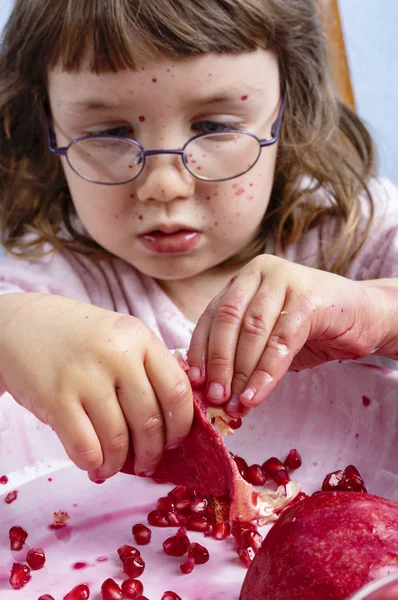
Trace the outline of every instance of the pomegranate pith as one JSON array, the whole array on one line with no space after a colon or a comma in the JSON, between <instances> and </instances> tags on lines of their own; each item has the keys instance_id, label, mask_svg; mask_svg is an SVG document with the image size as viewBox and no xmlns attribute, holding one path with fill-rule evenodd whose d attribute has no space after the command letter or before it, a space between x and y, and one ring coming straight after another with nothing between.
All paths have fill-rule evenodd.
<instances>
[{"instance_id":1,"label":"pomegranate pith","mask_svg":"<svg viewBox=\"0 0 398 600\"><path fill-rule=\"evenodd\" d=\"M32 570L37 570L41 569L44 565L46 561L45 553L42 548L31 548L27 554L26 561Z\"/></svg>"},{"instance_id":2,"label":"pomegranate pith","mask_svg":"<svg viewBox=\"0 0 398 600\"><path fill-rule=\"evenodd\" d=\"M152 533L150 529L146 526L142 524L137 524L133 526L132 531L135 541L138 545L146 545L150 543Z\"/></svg>"},{"instance_id":3,"label":"pomegranate pith","mask_svg":"<svg viewBox=\"0 0 398 600\"><path fill-rule=\"evenodd\" d=\"M24 587L28 582L31 578L29 566L19 563L13 563L9 580L11 587L16 590Z\"/></svg>"},{"instance_id":4,"label":"pomegranate pith","mask_svg":"<svg viewBox=\"0 0 398 600\"><path fill-rule=\"evenodd\" d=\"M133 579L137 578L142 575L145 568L145 563L141 556L134 557L127 557L123 563L123 571L127 574L129 578Z\"/></svg>"},{"instance_id":5,"label":"pomegranate pith","mask_svg":"<svg viewBox=\"0 0 398 600\"><path fill-rule=\"evenodd\" d=\"M132 599L139 598L140 600L144 590L144 587L141 581L137 579L127 579L122 582L121 588L126 599Z\"/></svg>"},{"instance_id":6,"label":"pomegranate pith","mask_svg":"<svg viewBox=\"0 0 398 600\"><path fill-rule=\"evenodd\" d=\"M20 526L14 526L10 528L9 533L10 546L11 550L16 551L20 551L23 547L28 536L28 532Z\"/></svg>"},{"instance_id":7,"label":"pomegranate pith","mask_svg":"<svg viewBox=\"0 0 398 600\"><path fill-rule=\"evenodd\" d=\"M101 586L101 592L102 600L123 600L123 593L121 589L113 579L109 578L103 582Z\"/></svg>"},{"instance_id":8,"label":"pomegranate pith","mask_svg":"<svg viewBox=\"0 0 398 600\"><path fill-rule=\"evenodd\" d=\"M85 584L80 584L76 586L69 592L64 596L63 600L88 600L90 597L90 591L89 587Z\"/></svg>"}]
</instances>

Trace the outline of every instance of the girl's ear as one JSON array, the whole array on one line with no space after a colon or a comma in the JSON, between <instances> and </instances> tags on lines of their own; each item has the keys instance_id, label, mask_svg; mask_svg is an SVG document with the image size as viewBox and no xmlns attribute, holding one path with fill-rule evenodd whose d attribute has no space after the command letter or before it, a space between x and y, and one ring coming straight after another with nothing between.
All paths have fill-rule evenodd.
<instances>
[{"instance_id":1,"label":"girl's ear","mask_svg":"<svg viewBox=\"0 0 398 600\"><path fill-rule=\"evenodd\" d=\"M355 100L350 75L340 14L338 0L316 0L319 7L321 20L323 27L328 39L329 45L329 58L333 82L338 96L342 100L352 108L355 109Z\"/></svg>"}]
</instances>

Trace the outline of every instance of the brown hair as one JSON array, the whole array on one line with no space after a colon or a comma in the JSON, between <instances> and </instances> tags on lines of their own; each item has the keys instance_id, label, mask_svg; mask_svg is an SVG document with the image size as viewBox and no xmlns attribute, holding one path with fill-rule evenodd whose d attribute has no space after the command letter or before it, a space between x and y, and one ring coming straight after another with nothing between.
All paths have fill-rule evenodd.
<instances>
[{"instance_id":1,"label":"brown hair","mask_svg":"<svg viewBox=\"0 0 398 600\"><path fill-rule=\"evenodd\" d=\"M89 56L93 72L135 69L137 58L163 52L181 58L207 53L238 53L259 48L272 48L277 52L286 104L273 189L261 234L247 251L247 257L260 253L269 234L273 235L281 252L325 218L334 218L336 238L323 252L319 267L343 274L363 244L366 235L358 235L361 212L359 195L362 191L370 204L370 215L365 234L369 231L373 210L372 200L367 184L374 171L374 152L370 136L356 114L336 98L330 81L325 40L314 0L205 0L101 0L17 0L6 28L0 52L0 185L1 241L8 252L28 256L46 240L60 250L65 246L94 257L107 255L94 241L81 235L73 226L74 209L59 160L49 154L45 128L46 80L48 70L58 65L68 71L79 70L83 57ZM318 204L317 193L321 187L327 191L328 203ZM61 228L65 224L72 237L70 241L61 238ZM29 232L37 235L25 237Z\"/></svg>"}]
</instances>

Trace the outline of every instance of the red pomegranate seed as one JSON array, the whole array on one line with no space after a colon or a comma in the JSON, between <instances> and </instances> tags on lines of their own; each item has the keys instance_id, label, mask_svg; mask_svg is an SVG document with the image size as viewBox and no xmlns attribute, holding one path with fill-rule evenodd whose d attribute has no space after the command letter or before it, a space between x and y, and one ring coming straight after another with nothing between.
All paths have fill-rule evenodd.
<instances>
[{"instance_id":1,"label":"red pomegranate seed","mask_svg":"<svg viewBox=\"0 0 398 600\"><path fill-rule=\"evenodd\" d=\"M195 566L195 561L193 557L189 557L185 562L180 565L180 569L183 574L190 574L193 570Z\"/></svg>"},{"instance_id":2,"label":"red pomegranate seed","mask_svg":"<svg viewBox=\"0 0 398 600\"><path fill-rule=\"evenodd\" d=\"M37 599L40 600L54 600L53 596L52 596L49 594L45 594L41 596Z\"/></svg>"},{"instance_id":3,"label":"red pomegranate seed","mask_svg":"<svg viewBox=\"0 0 398 600\"><path fill-rule=\"evenodd\" d=\"M10 528L9 532L10 546L11 550L16 551L20 551L23 547L28 536L28 533L20 526L14 526Z\"/></svg>"},{"instance_id":4,"label":"red pomegranate seed","mask_svg":"<svg viewBox=\"0 0 398 600\"><path fill-rule=\"evenodd\" d=\"M26 561L32 570L37 570L41 569L44 565L46 561L45 553L42 548L31 548L27 554Z\"/></svg>"},{"instance_id":5,"label":"red pomegranate seed","mask_svg":"<svg viewBox=\"0 0 398 600\"><path fill-rule=\"evenodd\" d=\"M13 563L10 575L9 582L12 588L16 590L20 589L26 585L31 578L29 566L19 563Z\"/></svg>"},{"instance_id":6,"label":"red pomegranate seed","mask_svg":"<svg viewBox=\"0 0 398 600\"><path fill-rule=\"evenodd\" d=\"M171 490L168 494L168 496L176 500L187 497L188 493L186 487L182 485L177 485L176 487Z\"/></svg>"},{"instance_id":7,"label":"red pomegranate seed","mask_svg":"<svg viewBox=\"0 0 398 600\"><path fill-rule=\"evenodd\" d=\"M66 526L67 524L66 522L71 518L69 514L64 511L60 510L58 511L53 513L53 522L50 526L50 529L58 529Z\"/></svg>"},{"instance_id":8,"label":"red pomegranate seed","mask_svg":"<svg viewBox=\"0 0 398 600\"><path fill-rule=\"evenodd\" d=\"M340 490L345 477L343 469L327 474L322 484L322 491L333 491Z\"/></svg>"},{"instance_id":9,"label":"red pomegranate seed","mask_svg":"<svg viewBox=\"0 0 398 600\"><path fill-rule=\"evenodd\" d=\"M162 497L158 499L156 508L159 512L163 514L167 514L169 512L174 512L175 510L175 506L172 498L170 497Z\"/></svg>"},{"instance_id":10,"label":"red pomegranate seed","mask_svg":"<svg viewBox=\"0 0 398 600\"><path fill-rule=\"evenodd\" d=\"M238 470L242 477L246 480L247 474L248 465L246 461L242 458L238 456L234 455L233 458L237 466Z\"/></svg>"},{"instance_id":11,"label":"red pomegranate seed","mask_svg":"<svg viewBox=\"0 0 398 600\"><path fill-rule=\"evenodd\" d=\"M202 496L197 496L191 503L190 508L191 512L195 515L201 515L206 512L208 506L208 502L206 498Z\"/></svg>"},{"instance_id":12,"label":"red pomegranate seed","mask_svg":"<svg viewBox=\"0 0 398 600\"><path fill-rule=\"evenodd\" d=\"M139 598L141 600L141 596L143 592L144 587L141 581L137 579L127 579L122 582L121 587L123 593L126 598L129 599Z\"/></svg>"},{"instance_id":13,"label":"red pomegranate seed","mask_svg":"<svg viewBox=\"0 0 398 600\"><path fill-rule=\"evenodd\" d=\"M241 540L241 546L245 548L252 548L255 552L261 547L263 540L262 535L257 531L246 530L242 533Z\"/></svg>"},{"instance_id":14,"label":"red pomegranate seed","mask_svg":"<svg viewBox=\"0 0 398 600\"><path fill-rule=\"evenodd\" d=\"M151 539L152 532L151 531L148 527L142 524L137 524L133 526L132 531L135 541L138 545L146 545L150 543Z\"/></svg>"},{"instance_id":15,"label":"red pomegranate seed","mask_svg":"<svg viewBox=\"0 0 398 600\"><path fill-rule=\"evenodd\" d=\"M175 502L175 509L180 513L188 515L191 511L191 500L187 498L183 498L178 500Z\"/></svg>"},{"instance_id":16,"label":"red pomegranate seed","mask_svg":"<svg viewBox=\"0 0 398 600\"><path fill-rule=\"evenodd\" d=\"M248 467L246 473L246 480L251 484L255 486L262 486L265 484L266 478L263 471L262 472L261 466L257 464L253 464Z\"/></svg>"},{"instance_id":17,"label":"red pomegranate seed","mask_svg":"<svg viewBox=\"0 0 398 600\"><path fill-rule=\"evenodd\" d=\"M8 483L8 481L9 481L7 476L5 475L4 475L0 477L0 484L3 484L4 485Z\"/></svg>"},{"instance_id":18,"label":"red pomegranate seed","mask_svg":"<svg viewBox=\"0 0 398 600\"><path fill-rule=\"evenodd\" d=\"M188 537L185 535L178 535L167 538L163 543L163 550L166 555L180 557L185 555L188 551L190 544Z\"/></svg>"},{"instance_id":19,"label":"red pomegranate seed","mask_svg":"<svg viewBox=\"0 0 398 600\"><path fill-rule=\"evenodd\" d=\"M10 504L16 500L18 496L18 490L13 490L7 494L5 498L5 502L8 504Z\"/></svg>"},{"instance_id":20,"label":"red pomegranate seed","mask_svg":"<svg viewBox=\"0 0 398 600\"><path fill-rule=\"evenodd\" d=\"M243 423L241 418L237 418L239 419L230 420L228 424L231 429L236 430L243 426L242 425Z\"/></svg>"},{"instance_id":21,"label":"red pomegranate seed","mask_svg":"<svg viewBox=\"0 0 398 600\"><path fill-rule=\"evenodd\" d=\"M252 548L248 548L238 547L237 552L239 559L244 566L248 568L250 567L252 561L253 561L255 554L253 549Z\"/></svg>"},{"instance_id":22,"label":"red pomegranate seed","mask_svg":"<svg viewBox=\"0 0 398 600\"><path fill-rule=\"evenodd\" d=\"M285 466L280 460L275 457L271 457L271 458L264 462L262 466L262 469L266 478L271 479L278 485L286 485L290 480Z\"/></svg>"},{"instance_id":23,"label":"red pomegranate seed","mask_svg":"<svg viewBox=\"0 0 398 600\"><path fill-rule=\"evenodd\" d=\"M139 550L129 545L124 545L117 549L117 551L120 559L123 563L128 557L133 557L131 558L137 557L141 555Z\"/></svg>"},{"instance_id":24,"label":"red pomegranate seed","mask_svg":"<svg viewBox=\"0 0 398 600\"><path fill-rule=\"evenodd\" d=\"M198 543L194 542L190 546L188 552L188 558L193 558L196 565L197 564L203 564L209 561L209 551L205 547Z\"/></svg>"},{"instance_id":25,"label":"red pomegranate seed","mask_svg":"<svg viewBox=\"0 0 398 600\"><path fill-rule=\"evenodd\" d=\"M172 591L166 591L162 596L161 600L182 600L180 596L179 595Z\"/></svg>"},{"instance_id":26,"label":"red pomegranate seed","mask_svg":"<svg viewBox=\"0 0 398 600\"><path fill-rule=\"evenodd\" d=\"M142 575L145 568L145 563L141 556L135 557L127 557L123 563L123 571L127 574L129 578L133 579L137 578Z\"/></svg>"},{"instance_id":27,"label":"red pomegranate seed","mask_svg":"<svg viewBox=\"0 0 398 600\"><path fill-rule=\"evenodd\" d=\"M201 516L203 517L198 516L198 517L189 517L186 525L187 529L191 531L204 532L208 530L210 525L208 521L205 517Z\"/></svg>"},{"instance_id":28,"label":"red pomegranate seed","mask_svg":"<svg viewBox=\"0 0 398 600\"><path fill-rule=\"evenodd\" d=\"M181 515L179 515L171 511L166 514L166 516L169 526L176 526L178 527L181 523ZM186 523L187 518L188 517L182 517L185 521Z\"/></svg>"},{"instance_id":29,"label":"red pomegranate seed","mask_svg":"<svg viewBox=\"0 0 398 600\"><path fill-rule=\"evenodd\" d=\"M345 479L343 483L342 489L345 491L355 491L362 492L366 493L367 491L365 486L364 481L360 474L354 465L348 465L344 471L344 475Z\"/></svg>"},{"instance_id":30,"label":"red pomegranate seed","mask_svg":"<svg viewBox=\"0 0 398 600\"><path fill-rule=\"evenodd\" d=\"M103 582L101 586L101 594L102 600L123 600L123 594L122 590L116 582L113 579L109 578Z\"/></svg>"},{"instance_id":31,"label":"red pomegranate seed","mask_svg":"<svg viewBox=\"0 0 398 600\"><path fill-rule=\"evenodd\" d=\"M219 540L223 540L227 538L231 533L231 528L230 524L227 520L226 522L217 523L212 526L212 537L215 539Z\"/></svg>"},{"instance_id":32,"label":"red pomegranate seed","mask_svg":"<svg viewBox=\"0 0 398 600\"><path fill-rule=\"evenodd\" d=\"M153 510L148 514L147 519L149 524L153 526L160 527L168 527L169 525L167 518L157 510Z\"/></svg>"},{"instance_id":33,"label":"red pomegranate seed","mask_svg":"<svg viewBox=\"0 0 398 600\"><path fill-rule=\"evenodd\" d=\"M253 523L249 522L241 522L237 521L232 524L231 532L238 546L242 546L242 534L247 530L257 532L257 528Z\"/></svg>"},{"instance_id":34,"label":"red pomegranate seed","mask_svg":"<svg viewBox=\"0 0 398 600\"><path fill-rule=\"evenodd\" d=\"M63 600L88 600L90 597L90 591L89 587L85 584L80 584L76 586L69 592L64 596Z\"/></svg>"},{"instance_id":35,"label":"red pomegranate seed","mask_svg":"<svg viewBox=\"0 0 398 600\"><path fill-rule=\"evenodd\" d=\"M284 464L288 469L293 470L298 469L302 464L302 460L301 456L297 450L298 449L294 449L290 450L284 462Z\"/></svg>"},{"instance_id":36,"label":"red pomegranate seed","mask_svg":"<svg viewBox=\"0 0 398 600\"><path fill-rule=\"evenodd\" d=\"M177 536L186 536L187 531L186 531L185 527L180 527L177 532L176 535Z\"/></svg>"}]
</instances>

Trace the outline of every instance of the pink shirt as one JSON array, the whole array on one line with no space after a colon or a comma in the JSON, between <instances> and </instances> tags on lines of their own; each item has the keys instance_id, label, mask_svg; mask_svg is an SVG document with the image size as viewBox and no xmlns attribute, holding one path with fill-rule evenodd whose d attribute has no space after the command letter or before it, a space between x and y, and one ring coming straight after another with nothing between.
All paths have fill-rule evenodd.
<instances>
[{"instance_id":1,"label":"pink shirt","mask_svg":"<svg viewBox=\"0 0 398 600\"><path fill-rule=\"evenodd\" d=\"M89 258L73 253L63 254L53 252L37 261L8 258L0 259L0 293L24 292L37 292L57 294L121 313L133 315L143 321L164 341L168 348L188 348L194 325L180 311L152 278L142 274L128 264L117 258L95 263ZM374 180L371 185L376 213L371 235L347 273L348 278L361 280L394 277L398 277L398 189L388 180ZM297 244L288 248L287 259L310 266L316 266L323 244L328 243L333 235L331 225L327 223L311 231ZM272 242L265 249L265 253L274 253ZM364 201L364 214L367 209Z\"/></svg>"}]
</instances>

